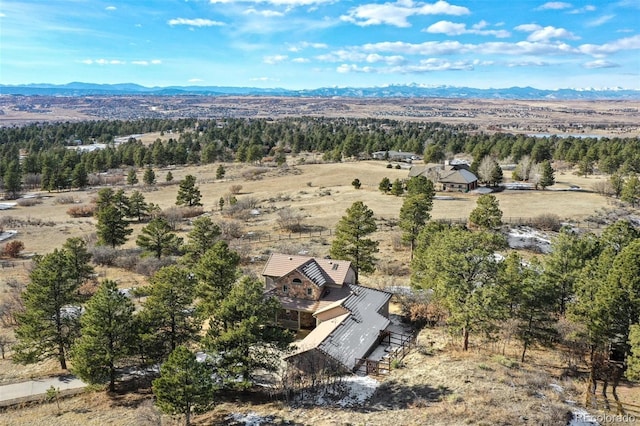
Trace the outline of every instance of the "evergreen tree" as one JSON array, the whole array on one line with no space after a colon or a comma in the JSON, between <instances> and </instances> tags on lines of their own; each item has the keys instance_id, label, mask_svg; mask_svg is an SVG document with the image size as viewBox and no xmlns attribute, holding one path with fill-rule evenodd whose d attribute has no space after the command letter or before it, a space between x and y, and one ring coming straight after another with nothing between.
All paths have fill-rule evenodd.
<instances>
[{"instance_id":1,"label":"evergreen tree","mask_svg":"<svg viewBox=\"0 0 640 426\"><path fill-rule=\"evenodd\" d=\"M193 220L193 228L188 235L188 242L184 247L185 254L182 259L183 262L188 265L192 265L196 264L206 251L214 245L219 239L221 235L220 227L212 221L210 217L203 216Z\"/></svg>"},{"instance_id":2,"label":"evergreen tree","mask_svg":"<svg viewBox=\"0 0 640 426\"><path fill-rule=\"evenodd\" d=\"M361 183L359 179L357 178L355 178L352 182L352 186L356 189L360 189L361 187Z\"/></svg>"},{"instance_id":3,"label":"evergreen tree","mask_svg":"<svg viewBox=\"0 0 640 426\"><path fill-rule=\"evenodd\" d=\"M384 177L379 184L379 190L384 193L387 194L391 189L391 185L392 185L389 179L390 178Z\"/></svg>"},{"instance_id":4,"label":"evergreen tree","mask_svg":"<svg viewBox=\"0 0 640 426\"><path fill-rule=\"evenodd\" d=\"M274 297L265 298L263 285L260 281L248 277L244 277L233 286L222 301L216 304L213 310L209 329L205 338L205 347L216 354L219 359L216 364L217 371L221 376L224 384L242 388L250 386L253 374L256 370L277 371L281 362L280 352L287 349L292 340L292 333L274 325L273 320L281 307L280 302Z\"/></svg>"},{"instance_id":5,"label":"evergreen tree","mask_svg":"<svg viewBox=\"0 0 640 426\"><path fill-rule=\"evenodd\" d=\"M499 228L502 224L502 212L499 207L499 203L496 197L490 194L483 194L478 199L476 208L470 213L469 220L470 223L480 228L489 230Z\"/></svg>"},{"instance_id":6,"label":"evergreen tree","mask_svg":"<svg viewBox=\"0 0 640 426\"><path fill-rule=\"evenodd\" d=\"M21 363L32 363L51 358L57 358L62 369L66 369L67 352L73 340L77 337L79 325L79 308L72 307L78 302L78 294L79 280L74 278L68 255L64 250L56 250L51 253L34 257L34 267L30 274L30 281L22 295L25 308L24 312L18 315L18 327L15 332L18 342L13 348L15 352L14 361Z\"/></svg>"},{"instance_id":7,"label":"evergreen tree","mask_svg":"<svg viewBox=\"0 0 640 426\"><path fill-rule=\"evenodd\" d=\"M640 180L637 175L633 174L625 182L620 195L620 199L625 202L631 204L632 208L639 204L640 197Z\"/></svg>"},{"instance_id":8,"label":"evergreen tree","mask_svg":"<svg viewBox=\"0 0 640 426\"><path fill-rule=\"evenodd\" d=\"M172 182L174 178L172 172L170 171L168 171L166 175L165 180L167 183Z\"/></svg>"},{"instance_id":9,"label":"evergreen tree","mask_svg":"<svg viewBox=\"0 0 640 426\"><path fill-rule=\"evenodd\" d=\"M160 377L154 380L152 388L156 399L156 403L161 410L168 414L185 414L185 425L190 426L191 411L197 412L207 409L212 402L212 395L215 389L211 376L211 372L206 364L197 361L196 356L183 346L178 346L171 354L166 362L161 366Z\"/></svg>"},{"instance_id":10,"label":"evergreen tree","mask_svg":"<svg viewBox=\"0 0 640 426\"><path fill-rule=\"evenodd\" d=\"M97 291L87 303L85 312L81 318L81 337L77 339L72 348L73 372L79 376L85 382L93 384L109 383L109 391L115 392L116 370L119 362L132 351L134 337L133 316L134 306L127 296L119 291L115 282L110 280L106 280L101 283Z\"/></svg>"},{"instance_id":11,"label":"evergreen tree","mask_svg":"<svg viewBox=\"0 0 640 426\"><path fill-rule=\"evenodd\" d=\"M164 360L177 346L194 340L200 328L201 322L192 310L192 304L195 297L196 280L193 274L184 268L173 265L159 269L152 277L148 289L148 295L143 305L143 309L138 316L139 322L143 331L141 339L152 359L157 362Z\"/></svg>"},{"instance_id":12,"label":"evergreen tree","mask_svg":"<svg viewBox=\"0 0 640 426\"><path fill-rule=\"evenodd\" d=\"M196 185L196 178L192 175L187 175L180 183L176 203L176 205L197 206L202 206L201 201L201 194L198 187Z\"/></svg>"},{"instance_id":13,"label":"evergreen tree","mask_svg":"<svg viewBox=\"0 0 640 426\"><path fill-rule=\"evenodd\" d=\"M113 205L110 205L98 211L98 215L97 232L99 244L108 245L114 248L125 243L132 230L129 226L128 222L124 219L124 214Z\"/></svg>"},{"instance_id":14,"label":"evergreen tree","mask_svg":"<svg viewBox=\"0 0 640 426\"><path fill-rule=\"evenodd\" d=\"M127 216L137 219L140 222L149 215L150 211L150 206L146 202L144 196L141 192L136 190L130 196L128 200L128 209Z\"/></svg>"},{"instance_id":15,"label":"evergreen tree","mask_svg":"<svg viewBox=\"0 0 640 426\"><path fill-rule=\"evenodd\" d=\"M156 178L155 173L151 167L149 167L145 169L143 176L143 183L148 186L154 185L156 182Z\"/></svg>"},{"instance_id":16,"label":"evergreen tree","mask_svg":"<svg viewBox=\"0 0 640 426\"><path fill-rule=\"evenodd\" d=\"M411 260L413 257L414 248L416 239L420 232L424 227L426 223L430 218L430 211L432 210L433 202L432 198L428 198L425 194L416 194L405 199L400 210L400 218L399 225L403 231L403 240L410 243L411 253Z\"/></svg>"},{"instance_id":17,"label":"evergreen tree","mask_svg":"<svg viewBox=\"0 0 640 426\"><path fill-rule=\"evenodd\" d=\"M80 189L84 189L88 184L88 174L85 167L84 163L80 162L74 167L71 179L72 186Z\"/></svg>"},{"instance_id":18,"label":"evergreen tree","mask_svg":"<svg viewBox=\"0 0 640 426\"><path fill-rule=\"evenodd\" d=\"M168 222L163 218L155 218L150 221L148 225L142 228L141 233L136 240L136 244L146 251L152 253L158 260L164 255L169 255L177 252L182 242L182 238L178 237L172 230Z\"/></svg>"},{"instance_id":19,"label":"evergreen tree","mask_svg":"<svg viewBox=\"0 0 640 426\"><path fill-rule=\"evenodd\" d=\"M138 182L137 174L135 169L131 168L128 172L126 184L132 186L137 184Z\"/></svg>"},{"instance_id":20,"label":"evergreen tree","mask_svg":"<svg viewBox=\"0 0 640 426\"><path fill-rule=\"evenodd\" d=\"M210 313L215 307L229 292L239 275L240 256L234 251L230 249L225 241L218 241L201 256L193 271L198 279L197 294L200 299L200 307L203 312Z\"/></svg>"},{"instance_id":21,"label":"evergreen tree","mask_svg":"<svg viewBox=\"0 0 640 426\"><path fill-rule=\"evenodd\" d=\"M392 194L396 196L400 196L403 195L404 191L403 184L401 180L397 178L398 179L395 179L392 185L391 191L391 195Z\"/></svg>"},{"instance_id":22,"label":"evergreen tree","mask_svg":"<svg viewBox=\"0 0 640 426\"><path fill-rule=\"evenodd\" d=\"M68 261L68 268L69 278L74 281L78 287L79 287L92 277L94 273L94 269L89 263L92 256L87 249L86 242L80 238L68 238L62 247Z\"/></svg>"},{"instance_id":23,"label":"evergreen tree","mask_svg":"<svg viewBox=\"0 0 640 426\"><path fill-rule=\"evenodd\" d=\"M539 182L540 188L541 186L543 190L547 187L552 186L555 182L554 171L549 161L546 160L541 163L541 176Z\"/></svg>"},{"instance_id":24,"label":"evergreen tree","mask_svg":"<svg viewBox=\"0 0 640 426\"><path fill-rule=\"evenodd\" d=\"M425 195L428 199L432 199L435 195L435 191L434 187L433 182L428 179L424 176L420 175L415 177L410 178L407 183L407 192L409 196L421 194Z\"/></svg>"},{"instance_id":25,"label":"evergreen tree","mask_svg":"<svg viewBox=\"0 0 640 426\"><path fill-rule=\"evenodd\" d=\"M4 190L5 194L5 198L10 199L14 199L18 198L22 188L21 173L19 163L16 161L11 161L4 172L3 179Z\"/></svg>"},{"instance_id":26,"label":"evergreen tree","mask_svg":"<svg viewBox=\"0 0 640 426\"><path fill-rule=\"evenodd\" d=\"M468 350L470 333L481 331L488 334L496 328L498 320L503 319L505 306L501 297L502 291L498 279L498 263L493 253L507 245L503 237L493 233L483 232L472 232L459 228L450 228L433 235L426 246L418 246L412 264L412 284L418 288L433 289L435 298L448 310L448 325L463 335L463 350Z\"/></svg>"},{"instance_id":27,"label":"evergreen tree","mask_svg":"<svg viewBox=\"0 0 640 426\"><path fill-rule=\"evenodd\" d=\"M377 230L373 211L366 206L363 202L357 201L348 208L345 216L343 216L336 226L335 237L331 245L330 254L333 258L338 259L347 260L351 262L356 274L356 284L358 281L358 277L361 272L366 273L374 272L376 259L373 255L378 252L378 242L367 237Z\"/></svg>"},{"instance_id":28,"label":"evergreen tree","mask_svg":"<svg viewBox=\"0 0 640 426\"><path fill-rule=\"evenodd\" d=\"M221 180L219 179L223 179L226 173L226 171L223 165L221 164L217 167L216 172L216 179Z\"/></svg>"},{"instance_id":29,"label":"evergreen tree","mask_svg":"<svg viewBox=\"0 0 640 426\"><path fill-rule=\"evenodd\" d=\"M624 179L620 173L615 173L610 176L610 177L609 181L611 185L615 197L620 197L625 183Z\"/></svg>"},{"instance_id":30,"label":"evergreen tree","mask_svg":"<svg viewBox=\"0 0 640 426\"><path fill-rule=\"evenodd\" d=\"M640 324L635 324L630 327L629 339L630 353L627 359L627 366L626 376L629 380L636 381L640 381Z\"/></svg>"},{"instance_id":31,"label":"evergreen tree","mask_svg":"<svg viewBox=\"0 0 640 426\"><path fill-rule=\"evenodd\" d=\"M497 186L499 184L503 181L503 171L499 164L496 161L494 167L492 170L490 177L490 182L493 186Z\"/></svg>"},{"instance_id":32,"label":"evergreen tree","mask_svg":"<svg viewBox=\"0 0 640 426\"><path fill-rule=\"evenodd\" d=\"M552 345L557 333L555 326L556 320L553 314L555 303L553 288L552 284L542 278L540 264L534 259L531 266L523 269L523 274L514 284L519 288L515 295L515 309L511 315L516 321L516 338L522 342L523 347L521 355L521 362L525 362L526 350L535 344Z\"/></svg>"}]
</instances>

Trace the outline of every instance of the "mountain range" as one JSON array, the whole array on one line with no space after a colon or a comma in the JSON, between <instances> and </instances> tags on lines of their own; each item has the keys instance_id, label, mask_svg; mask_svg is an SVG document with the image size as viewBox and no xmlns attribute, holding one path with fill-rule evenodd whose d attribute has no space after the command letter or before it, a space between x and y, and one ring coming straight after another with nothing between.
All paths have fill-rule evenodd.
<instances>
[{"instance_id":1,"label":"mountain range","mask_svg":"<svg viewBox=\"0 0 640 426\"><path fill-rule=\"evenodd\" d=\"M593 89L561 89L553 90L528 87L492 88L488 89L448 86L427 86L415 84L357 88L351 87L328 87L315 89L295 90L279 88L234 87L216 86L182 86L148 87L132 83L116 84L98 84L75 82L61 85L49 84L0 85L0 95L49 96L116 96L121 95L177 96L181 95L192 96L198 95L215 96L270 96L293 97L334 97L357 98L397 98L426 97L472 99L519 99L542 100L546 99L573 100L640 100L640 90L617 88Z\"/></svg>"}]
</instances>

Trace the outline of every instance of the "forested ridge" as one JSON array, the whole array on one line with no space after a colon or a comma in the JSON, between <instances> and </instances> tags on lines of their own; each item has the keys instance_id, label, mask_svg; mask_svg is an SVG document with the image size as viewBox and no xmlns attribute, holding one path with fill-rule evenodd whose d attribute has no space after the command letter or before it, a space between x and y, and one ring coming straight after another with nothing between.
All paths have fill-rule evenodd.
<instances>
[{"instance_id":1,"label":"forested ridge","mask_svg":"<svg viewBox=\"0 0 640 426\"><path fill-rule=\"evenodd\" d=\"M346 158L367 158L372 152L392 150L424 154L426 162L438 162L457 154L467 154L473 158L472 169L476 169L482 159L489 156L497 160L517 163L527 155L533 163L561 161L578 166L579 173L587 175L594 172L630 174L640 172L640 138L600 138L567 136L534 137L519 134L479 132L474 125L451 125L372 119L332 119L303 117L274 120L260 119L233 119L207 120L189 119L169 120L147 119L132 121L89 121L74 123L38 123L20 127L0 128L0 172L6 193L17 194L21 188L55 190L87 186L85 174L103 172L113 168L213 163L218 161L259 162L266 158L282 164L285 160L285 154L306 151L321 152L326 161L340 161ZM161 131L166 140L158 139L150 145L144 145L134 137L123 143L115 143L116 137ZM97 143L106 144L105 149L88 151L68 149L74 145L90 145Z\"/></svg>"}]
</instances>

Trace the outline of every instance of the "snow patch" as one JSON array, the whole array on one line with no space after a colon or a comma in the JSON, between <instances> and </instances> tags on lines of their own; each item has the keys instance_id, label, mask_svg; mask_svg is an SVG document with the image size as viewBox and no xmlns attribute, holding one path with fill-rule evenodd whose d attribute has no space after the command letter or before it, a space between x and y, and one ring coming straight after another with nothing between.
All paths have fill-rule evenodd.
<instances>
[{"instance_id":1,"label":"snow patch","mask_svg":"<svg viewBox=\"0 0 640 426\"><path fill-rule=\"evenodd\" d=\"M273 424L274 416L262 416L254 412L249 412L245 414L241 413L234 413L228 416L225 420L236 422L242 424L246 426L259 426L265 424Z\"/></svg>"},{"instance_id":2,"label":"snow patch","mask_svg":"<svg viewBox=\"0 0 640 426\"><path fill-rule=\"evenodd\" d=\"M345 377L340 381L330 386L327 386L321 389L309 398L305 398L301 403L319 406L337 406L343 408L361 406L372 396L380 384L378 381L368 376L353 376L351 377Z\"/></svg>"},{"instance_id":3,"label":"snow patch","mask_svg":"<svg viewBox=\"0 0 640 426\"><path fill-rule=\"evenodd\" d=\"M510 229L507 238L509 247L513 249L528 249L535 247L542 253L551 253L551 241L546 234L528 227L520 227L516 228Z\"/></svg>"},{"instance_id":4,"label":"snow patch","mask_svg":"<svg viewBox=\"0 0 640 426\"><path fill-rule=\"evenodd\" d=\"M14 236L17 235L18 231L14 230L7 230L3 232L0 232L0 241L3 241L9 239Z\"/></svg>"}]
</instances>

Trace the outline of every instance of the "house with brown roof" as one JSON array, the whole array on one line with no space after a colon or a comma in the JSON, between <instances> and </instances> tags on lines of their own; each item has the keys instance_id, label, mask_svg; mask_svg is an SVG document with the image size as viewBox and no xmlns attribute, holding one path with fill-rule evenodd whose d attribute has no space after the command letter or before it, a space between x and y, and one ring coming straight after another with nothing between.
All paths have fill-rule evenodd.
<instances>
[{"instance_id":1,"label":"house with brown roof","mask_svg":"<svg viewBox=\"0 0 640 426\"><path fill-rule=\"evenodd\" d=\"M389 323L389 304L392 294L355 284L355 272L349 261L326 259L272 253L263 271L266 294L277 297L282 305L282 309L278 314L276 320L279 325L296 330L303 329L312 329L302 341L297 343L295 352L285 359L302 370L306 371L330 367L334 371L352 372L357 366L357 360L365 358L378 346Z\"/></svg>"},{"instance_id":2,"label":"house with brown roof","mask_svg":"<svg viewBox=\"0 0 640 426\"><path fill-rule=\"evenodd\" d=\"M468 163L454 163L450 164L447 162L443 164L430 163L423 166L412 166L409 172L409 178L423 175L433 182L436 190L441 191L467 192L478 188L478 178L470 171Z\"/></svg>"}]
</instances>

